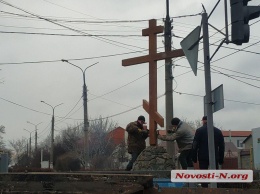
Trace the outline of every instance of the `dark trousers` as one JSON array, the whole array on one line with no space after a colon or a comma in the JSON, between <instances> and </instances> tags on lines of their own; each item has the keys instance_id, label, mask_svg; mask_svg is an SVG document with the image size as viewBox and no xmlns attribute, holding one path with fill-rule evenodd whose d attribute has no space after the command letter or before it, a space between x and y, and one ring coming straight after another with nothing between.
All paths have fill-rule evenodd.
<instances>
[{"instance_id":1,"label":"dark trousers","mask_svg":"<svg viewBox=\"0 0 260 194\"><path fill-rule=\"evenodd\" d=\"M188 150L184 150L180 153L179 160L179 161L181 165L182 169L186 170L189 167L193 167L192 156L192 150L190 149Z\"/></svg>"},{"instance_id":2,"label":"dark trousers","mask_svg":"<svg viewBox=\"0 0 260 194\"><path fill-rule=\"evenodd\" d=\"M203 170L204 169L208 169L209 167L209 160L199 160L199 168ZM207 188L208 187L208 183L201 183L201 186ZM216 169L218 169L219 168L218 161L216 161Z\"/></svg>"},{"instance_id":3,"label":"dark trousers","mask_svg":"<svg viewBox=\"0 0 260 194\"><path fill-rule=\"evenodd\" d=\"M141 152L133 152L131 155L131 159L128 164L126 168L127 171L130 171L132 169L133 165L133 164L136 160L140 153Z\"/></svg>"}]
</instances>

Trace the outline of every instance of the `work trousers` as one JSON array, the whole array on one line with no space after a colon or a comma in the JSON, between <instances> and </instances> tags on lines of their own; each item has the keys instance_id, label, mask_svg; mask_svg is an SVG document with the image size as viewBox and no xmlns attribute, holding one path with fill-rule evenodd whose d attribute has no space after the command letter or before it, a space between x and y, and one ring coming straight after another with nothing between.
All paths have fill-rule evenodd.
<instances>
[{"instance_id":1,"label":"work trousers","mask_svg":"<svg viewBox=\"0 0 260 194\"><path fill-rule=\"evenodd\" d=\"M210 168L209 167L209 160L199 160L199 168L203 170L206 169ZM207 188L208 187L208 183L201 183L201 186ZM219 168L218 161L216 161L216 169L218 169Z\"/></svg>"},{"instance_id":2,"label":"work trousers","mask_svg":"<svg viewBox=\"0 0 260 194\"><path fill-rule=\"evenodd\" d=\"M126 168L127 171L130 171L132 169L133 165L140 153L141 152L134 152L132 153L131 154L131 159L128 164Z\"/></svg>"},{"instance_id":3,"label":"work trousers","mask_svg":"<svg viewBox=\"0 0 260 194\"><path fill-rule=\"evenodd\" d=\"M179 162L180 162L182 169L186 170L189 167L193 167L192 156L192 151L190 148L189 150L185 150L181 151L179 158Z\"/></svg>"}]
</instances>

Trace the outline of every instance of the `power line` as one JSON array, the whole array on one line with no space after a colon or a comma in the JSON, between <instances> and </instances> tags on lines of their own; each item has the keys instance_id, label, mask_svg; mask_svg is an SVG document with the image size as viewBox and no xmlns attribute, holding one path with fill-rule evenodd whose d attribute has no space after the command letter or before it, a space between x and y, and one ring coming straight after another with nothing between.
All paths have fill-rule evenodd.
<instances>
[{"instance_id":1,"label":"power line","mask_svg":"<svg viewBox=\"0 0 260 194\"><path fill-rule=\"evenodd\" d=\"M221 74L226 76L230 78L245 84L256 88L260 89L260 87L258 86L256 86L252 84L246 82L233 77L234 76L231 76L227 74L221 72L212 68L214 70L220 73Z\"/></svg>"},{"instance_id":2,"label":"power line","mask_svg":"<svg viewBox=\"0 0 260 194\"><path fill-rule=\"evenodd\" d=\"M230 74L226 74L229 75L231 77L236 77L240 78L247 79L255 81L260 81L260 79L250 78L252 77L256 77L248 74L245 74L251 77L246 77ZM212 73L222 74L223 76L223 73L219 71L215 70L212 68L214 71ZM174 64L177 66L185 68L190 69L190 67L187 67L182 65ZM229 70L228 69L215 66L214 67L227 70L232 72L236 72L235 71ZM197 68L199 69L197 70L204 71L202 68L202 66ZM242 74L244 73L237 72L237 73ZM259 76L258 78L260 78Z\"/></svg>"},{"instance_id":3,"label":"power line","mask_svg":"<svg viewBox=\"0 0 260 194\"><path fill-rule=\"evenodd\" d=\"M24 12L30 15L32 15L38 18L54 24L71 30L81 34L87 34L89 33L85 33L81 31L64 25L51 20L40 16L35 14L31 13L30 12L18 7L6 2L2 0L0 2L4 4L19 10ZM141 48L139 47L123 43L116 41L112 41L112 40L101 37L91 37L96 39L107 43L110 44L120 47L128 49L130 49L123 46L128 46L137 48ZM132 50L131 48L130 50Z\"/></svg>"},{"instance_id":4,"label":"power line","mask_svg":"<svg viewBox=\"0 0 260 194\"><path fill-rule=\"evenodd\" d=\"M55 18L52 16L43 16L47 19L58 22L78 23L85 23L94 24L111 23L133 23L146 22L150 20L148 19L130 20L108 20L96 18L98 20L86 20L85 18L75 19L77 18L69 19L57 19L57 17ZM1 12L7 14L12 15L29 18L39 19L36 15L30 16L22 14L12 13L13 12L0 11ZM201 13L196 13L198 14L192 14L182 15L171 17L169 18L173 19L177 19L187 17L192 17L201 15ZM155 20L162 20L165 18L158 18Z\"/></svg>"},{"instance_id":5,"label":"power line","mask_svg":"<svg viewBox=\"0 0 260 194\"><path fill-rule=\"evenodd\" d=\"M235 54L241 51L242 49L239 49L234 52L225 56L219 58L214 61L211 62L213 63L219 61L225 58ZM260 41L258 41L248 46L244 47L243 50L250 47L259 43Z\"/></svg>"},{"instance_id":6,"label":"power line","mask_svg":"<svg viewBox=\"0 0 260 194\"><path fill-rule=\"evenodd\" d=\"M114 92L132 83L148 75L148 74L149 73L145 74L139 77L134 80L123 85L119 87L104 94L96 97L92 99L88 100L90 101L94 100L98 98L100 98L104 96Z\"/></svg>"},{"instance_id":7,"label":"power line","mask_svg":"<svg viewBox=\"0 0 260 194\"><path fill-rule=\"evenodd\" d=\"M56 36L62 36L79 37L144 37L140 35L135 35L125 34L127 35L119 34L85 34L81 35L73 34L66 34L50 33L42 33L36 32L38 33L30 32L22 32L6 31L0 31L0 33L7 34L15 34L32 35L39 35Z\"/></svg>"},{"instance_id":8,"label":"power line","mask_svg":"<svg viewBox=\"0 0 260 194\"><path fill-rule=\"evenodd\" d=\"M144 49L146 50L136 51L129 52L123 53L114 54L108 55L96 56L92 57L78 58L67 59L65 60L74 61L86 60L97 59L111 57L124 55L136 53L140 53L148 50L149 49ZM25 64L33 64L42 63L46 63L61 62L61 60L59 59L57 60L50 60L34 61L17 62L1 62L0 65L8 65Z\"/></svg>"},{"instance_id":9,"label":"power line","mask_svg":"<svg viewBox=\"0 0 260 194\"><path fill-rule=\"evenodd\" d=\"M65 118L61 118L63 119L57 121L58 123L64 121L62 120L66 120L67 116L72 112L81 100L83 96L80 97L80 98L70 111L63 117ZM72 115L71 113L70 117Z\"/></svg>"},{"instance_id":10,"label":"power line","mask_svg":"<svg viewBox=\"0 0 260 194\"><path fill-rule=\"evenodd\" d=\"M260 52L248 51L244 49L246 48L241 49L233 48L225 46L222 45L221 47L232 50L241 51L253 54L255 54L259 55L260 53ZM213 43L213 44L210 45L217 46L219 45L217 45Z\"/></svg>"},{"instance_id":11,"label":"power line","mask_svg":"<svg viewBox=\"0 0 260 194\"><path fill-rule=\"evenodd\" d=\"M29 29L44 30L48 30L61 31L65 31L68 29L60 28L45 28L26 26L21 26L5 25L0 25L0 26L8 28L12 28L25 29ZM85 30L81 30L84 32L86 31L95 32L101 32L99 31L106 32L136 32L136 30L107 30L97 29L99 30L93 29L89 29Z\"/></svg>"},{"instance_id":12,"label":"power line","mask_svg":"<svg viewBox=\"0 0 260 194\"><path fill-rule=\"evenodd\" d=\"M233 100L228 99L224 99L225 101L229 101L238 103L247 104L260 106L260 104L258 103L247 102L243 101ZM181 95L186 95L198 97L203 97L204 99L204 96L196 94L194 94L183 92L173 91L173 92L178 94Z\"/></svg>"},{"instance_id":13,"label":"power line","mask_svg":"<svg viewBox=\"0 0 260 194\"><path fill-rule=\"evenodd\" d=\"M124 87L124 86L123 85L123 87Z\"/></svg>"},{"instance_id":14,"label":"power line","mask_svg":"<svg viewBox=\"0 0 260 194\"><path fill-rule=\"evenodd\" d=\"M136 81L148 75L149 74L146 74L142 76L122 86L116 89L104 94L93 99L90 100L93 100L97 98L103 97L103 96L113 92L114 91L115 91L126 86L127 85ZM40 113L50 115L50 114L45 113L29 108L13 102L0 97L0 99L4 100L11 103L27 109ZM117 116L121 114L123 114L132 110L136 109L142 105L140 105L138 106L125 111L106 117L104 118L109 118ZM189 95L203 97L200 95L191 94L179 92L173 90L173 92L177 92L176 93ZM66 117L68 114L64 117L55 116L58 118L66 119L79 120L84 120L82 119L78 119L68 118ZM214 70L220 73L229 77L231 77L230 76L221 72L217 70ZM240 80L236 79L238 81L245 83L249 85L252 85ZM248 102L248 104L254 104L256 103L252 103ZM165 95L165 94L162 95L158 97L161 97ZM242 103L241 101L233 101L236 102L240 102ZM185 74L182 74L178 76L180 76ZM233 100L230 100L228 101L232 101ZM158 67L159 68L163 66ZM242 102L245 103L247 102ZM189 72L191 72L190 70ZM187 71L186 73L188 73ZM235 79L234 77L233 79ZM255 87L257 87L256 85ZM257 103L256 105L258 105Z\"/></svg>"}]
</instances>

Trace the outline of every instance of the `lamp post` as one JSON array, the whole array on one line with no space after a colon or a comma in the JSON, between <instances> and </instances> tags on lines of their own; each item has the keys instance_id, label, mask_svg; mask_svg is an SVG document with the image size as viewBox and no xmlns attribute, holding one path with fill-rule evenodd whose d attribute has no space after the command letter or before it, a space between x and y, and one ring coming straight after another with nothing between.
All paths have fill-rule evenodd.
<instances>
[{"instance_id":1,"label":"lamp post","mask_svg":"<svg viewBox=\"0 0 260 194\"><path fill-rule=\"evenodd\" d=\"M56 107L61 105L64 103L61 103L53 107L53 106L49 104L44 101L40 101L43 103L51 107L53 111L52 117L52 121L51 134L51 144L50 159L50 163L49 165L52 170L53 168L53 152L54 148L53 150L54 146L53 148L54 140L54 111Z\"/></svg>"},{"instance_id":2,"label":"lamp post","mask_svg":"<svg viewBox=\"0 0 260 194\"><path fill-rule=\"evenodd\" d=\"M43 122L37 123L39 124L34 124L28 121L26 122L35 126L35 154L37 150L37 126Z\"/></svg>"},{"instance_id":3,"label":"lamp post","mask_svg":"<svg viewBox=\"0 0 260 194\"><path fill-rule=\"evenodd\" d=\"M83 77L83 98L84 116L84 158L85 168L86 170L88 159L89 161L89 152L88 139L89 123L88 118L87 101L87 90L85 78L85 73L87 69L97 64L98 62L95 63L85 68L85 70L84 70L78 66L72 63L67 60L62 59L62 62L66 62L78 68L82 71Z\"/></svg>"},{"instance_id":4,"label":"lamp post","mask_svg":"<svg viewBox=\"0 0 260 194\"><path fill-rule=\"evenodd\" d=\"M31 157L31 133L34 131L30 131L26 129L23 129L28 132L29 132L30 136L29 143L29 151L28 156Z\"/></svg>"}]
</instances>

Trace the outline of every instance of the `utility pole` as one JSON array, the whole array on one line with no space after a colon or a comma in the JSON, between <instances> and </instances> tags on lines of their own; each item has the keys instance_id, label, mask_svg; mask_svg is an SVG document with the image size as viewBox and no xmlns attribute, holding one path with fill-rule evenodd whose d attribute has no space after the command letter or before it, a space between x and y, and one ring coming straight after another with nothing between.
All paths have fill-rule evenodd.
<instances>
[{"instance_id":1,"label":"utility pole","mask_svg":"<svg viewBox=\"0 0 260 194\"><path fill-rule=\"evenodd\" d=\"M83 97L84 117L84 130L83 128L84 134L84 152L83 156L85 165L84 164L85 169L87 168L89 161L89 143L88 139L89 127L88 113L87 102L87 88L86 84L85 75L86 70L92 66L96 65L98 62L95 63L89 66L84 70L80 67L68 61L69 60L62 59L62 62L66 62L76 67L81 70L81 71L83 75Z\"/></svg>"},{"instance_id":2,"label":"utility pole","mask_svg":"<svg viewBox=\"0 0 260 194\"><path fill-rule=\"evenodd\" d=\"M28 152L29 159L31 157L31 134L33 131L29 131L30 130L24 129L25 131L29 132L30 135L30 138L29 138L29 152ZM28 140L27 140L28 143ZM27 145L28 145L28 144ZM28 147L28 146L27 146Z\"/></svg>"},{"instance_id":3,"label":"utility pole","mask_svg":"<svg viewBox=\"0 0 260 194\"><path fill-rule=\"evenodd\" d=\"M84 146L85 144L84 149L84 155L85 169L85 171L88 165L87 163L89 163L89 143L88 139L89 125L88 116L87 99L87 88L85 78L85 72L87 68L86 68L83 73L83 98L84 114Z\"/></svg>"},{"instance_id":4,"label":"utility pole","mask_svg":"<svg viewBox=\"0 0 260 194\"><path fill-rule=\"evenodd\" d=\"M30 133L29 146L29 158L31 158L31 133Z\"/></svg>"},{"instance_id":5,"label":"utility pole","mask_svg":"<svg viewBox=\"0 0 260 194\"><path fill-rule=\"evenodd\" d=\"M29 148L28 139L27 142L27 156L29 156Z\"/></svg>"},{"instance_id":6,"label":"utility pole","mask_svg":"<svg viewBox=\"0 0 260 194\"><path fill-rule=\"evenodd\" d=\"M173 59L169 58L165 60L165 99L166 119L166 132L171 126L171 120L173 117L173 91L172 82L173 78L172 67L172 60ZM171 43L172 39L171 28L172 30L171 22L169 14L169 0L166 0L166 18L164 24L165 27L164 32L165 52L171 51ZM167 141L166 144L167 151L169 155L173 157L173 161L174 160L175 154L175 149L174 142Z\"/></svg>"},{"instance_id":7,"label":"utility pole","mask_svg":"<svg viewBox=\"0 0 260 194\"><path fill-rule=\"evenodd\" d=\"M51 146L50 157L49 168L53 169L53 160L54 156L53 158L54 152L53 154L54 150L54 122L55 122L54 118L54 114L55 108L63 104L64 103L61 103L53 107L53 106L49 104L44 101L40 101L43 103L51 107L52 109L52 120L51 135Z\"/></svg>"},{"instance_id":8,"label":"utility pole","mask_svg":"<svg viewBox=\"0 0 260 194\"><path fill-rule=\"evenodd\" d=\"M50 159L50 163L49 164L51 169L53 169L53 162L54 148L54 121L55 123L54 118L54 107L53 110L52 120L51 135L51 146Z\"/></svg>"},{"instance_id":9,"label":"utility pole","mask_svg":"<svg viewBox=\"0 0 260 194\"><path fill-rule=\"evenodd\" d=\"M35 154L37 150L37 126L43 122L37 123L39 124L34 124L28 121L26 122L35 126Z\"/></svg>"},{"instance_id":10,"label":"utility pole","mask_svg":"<svg viewBox=\"0 0 260 194\"><path fill-rule=\"evenodd\" d=\"M211 93L211 83L210 62L210 58L211 60L209 49L209 43L208 22L208 15L206 12L202 14L203 36L204 57L204 62L205 80L206 100L207 120L208 141L209 157L209 169L212 170L216 169L215 153L214 142L214 137L213 120L213 116L212 105L213 105ZM210 184L211 188L217 188L217 184L216 183L212 183Z\"/></svg>"}]
</instances>

